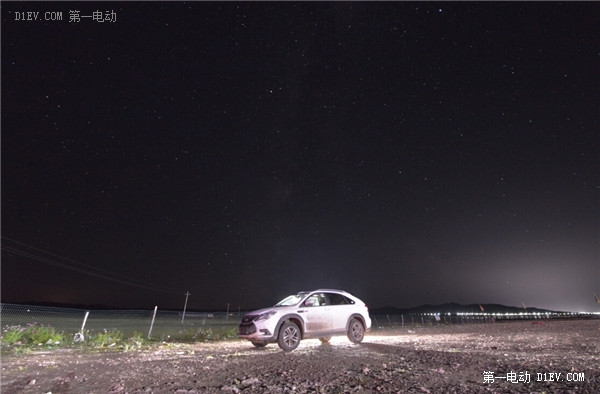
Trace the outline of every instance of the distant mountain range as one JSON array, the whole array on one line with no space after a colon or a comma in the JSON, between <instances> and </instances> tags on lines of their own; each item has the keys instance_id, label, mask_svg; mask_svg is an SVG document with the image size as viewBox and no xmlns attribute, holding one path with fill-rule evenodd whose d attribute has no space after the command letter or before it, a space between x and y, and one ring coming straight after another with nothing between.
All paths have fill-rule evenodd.
<instances>
[{"instance_id":1,"label":"distant mountain range","mask_svg":"<svg viewBox=\"0 0 600 394\"><path fill-rule=\"evenodd\" d=\"M410 314L433 313L449 313L453 314L460 313L518 313L522 312L537 313L554 313L558 311L555 311L533 307L525 309L521 307L508 306L499 304L469 304L465 305L454 303L447 303L435 305L427 304L415 307L409 308L386 307L370 309L369 312L373 315L391 315Z\"/></svg>"}]
</instances>

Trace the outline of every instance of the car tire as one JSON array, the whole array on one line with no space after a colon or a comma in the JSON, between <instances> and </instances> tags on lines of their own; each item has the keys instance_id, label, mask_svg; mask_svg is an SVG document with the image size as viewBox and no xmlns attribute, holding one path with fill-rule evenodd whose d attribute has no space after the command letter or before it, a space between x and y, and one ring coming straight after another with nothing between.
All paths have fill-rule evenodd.
<instances>
[{"instance_id":1,"label":"car tire","mask_svg":"<svg viewBox=\"0 0 600 394\"><path fill-rule=\"evenodd\" d=\"M268 344L264 342L252 342L253 345L258 348L262 348L266 346Z\"/></svg>"},{"instance_id":2,"label":"car tire","mask_svg":"<svg viewBox=\"0 0 600 394\"><path fill-rule=\"evenodd\" d=\"M323 337L318 339L323 343L329 343L331 339L331 337Z\"/></svg>"},{"instance_id":3,"label":"car tire","mask_svg":"<svg viewBox=\"0 0 600 394\"><path fill-rule=\"evenodd\" d=\"M350 341L356 344L361 343L364 337L365 330L363 325L357 318L352 318L349 322L347 335Z\"/></svg>"},{"instance_id":4,"label":"car tire","mask_svg":"<svg viewBox=\"0 0 600 394\"><path fill-rule=\"evenodd\" d=\"M278 336L278 344L280 348L284 351L288 352L293 350L297 348L300 342L301 338L301 333L299 327L294 323L289 321L285 321L280 328Z\"/></svg>"}]
</instances>

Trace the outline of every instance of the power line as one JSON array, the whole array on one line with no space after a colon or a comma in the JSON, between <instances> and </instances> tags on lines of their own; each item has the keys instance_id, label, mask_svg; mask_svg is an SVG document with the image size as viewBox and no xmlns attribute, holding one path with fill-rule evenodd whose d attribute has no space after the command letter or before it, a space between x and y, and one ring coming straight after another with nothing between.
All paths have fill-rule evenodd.
<instances>
[{"instance_id":1,"label":"power line","mask_svg":"<svg viewBox=\"0 0 600 394\"><path fill-rule=\"evenodd\" d=\"M92 276L128 285L135 286L152 290L172 293L173 291L160 288L150 285L146 285L142 283L135 283L135 280L126 280L109 276L105 274L94 272L55 261L23 251L7 246L2 245L2 250L36 261L63 268L73 271Z\"/></svg>"},{"instance_id":2,"label":"power line","mask_svg":"<svg viewBox=\"0 0 600 394\"><path fill-rule=\"evenodd\" d=\"M106 273L110 275L114 273L110 271L77 261L63 256L58 255L42 249L36 247L4 236L2 236L3 239L8 240L12 242L30 249L32 249L54 257L88 268L92 270L98 271Z\"/></svg>"},{"instance_id":3,"label":"power line","mask_svg":"<svg viewBox=\"0 0 600 394\"><path fill-rule=\"evenodd\" d=\"M177 294L180 293L176 290L165 286L160 286L149 282L133 278L122 278L120 275L102 268L95 267L87 264L82 263L76 260L64 257L22 242L3 236L2 237L3 240L7 240L16 244L48 255L73 264L72 265L43 256L38 255L26 250L22 250L13 246L7 246L2 242L1 249L7 252L17 255L39 262L59 267L80 273L131 286L138 287L161 292Z\"/></svg>"}]
</instances>

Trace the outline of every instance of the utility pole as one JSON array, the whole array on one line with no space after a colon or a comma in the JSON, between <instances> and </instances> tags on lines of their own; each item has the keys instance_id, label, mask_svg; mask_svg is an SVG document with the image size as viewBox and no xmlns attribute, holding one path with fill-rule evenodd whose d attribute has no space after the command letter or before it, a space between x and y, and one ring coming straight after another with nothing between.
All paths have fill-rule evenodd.
<instances>
[{"instance_id":1,"label":"utility pole","mask_svg":"<svg viewBox=\"0 0 600 394\"><path fill-rule=\"evenodd\" d=\"M191 295L188 290L185 294L186 296L183 312L181 324L182 323L183 325L185 316L186 311L187 303L189 295Z\"/></svg>"}]
</instances>

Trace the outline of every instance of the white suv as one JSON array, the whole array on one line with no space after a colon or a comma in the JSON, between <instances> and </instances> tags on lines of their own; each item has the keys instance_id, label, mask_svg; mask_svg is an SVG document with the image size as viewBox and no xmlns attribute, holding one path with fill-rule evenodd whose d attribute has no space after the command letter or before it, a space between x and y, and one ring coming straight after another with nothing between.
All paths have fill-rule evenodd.
<instances>
[{"instance_id":1,"label":"white suv","mask_svg":"<svg viewBox=\"0 0 600 394\"><path fill-rule=\"evenodd\" d=\"M354 296L344 291L338 290L320 289L312 291L301 292L295 295L290 295L272 307L251 312L244 316L239 326L238 337L251 341L256 347L263 347L270 343L277 342L281 349L285 351L293 351L299 344L301 339L318 338L323 342L328 342L333 335L346 335L354 343L362 342L365 332L371 329L371 321L366 304Z\"/></svg>"}]
</instances>

